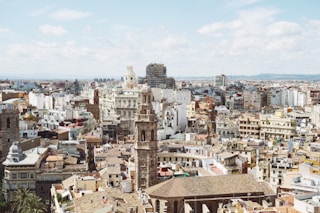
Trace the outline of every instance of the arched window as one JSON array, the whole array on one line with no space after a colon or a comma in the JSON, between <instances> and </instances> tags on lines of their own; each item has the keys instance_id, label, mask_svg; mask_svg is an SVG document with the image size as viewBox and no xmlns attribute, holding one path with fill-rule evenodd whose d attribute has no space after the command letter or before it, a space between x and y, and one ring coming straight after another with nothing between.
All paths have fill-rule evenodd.
<instances>
[{"instance_id":1,"label":"arched window","mask_svg":"<svg viewBox=\"0 0 320 213\"><path fill-rule=\"evenodd\" d=\"M142 130L141 133L141 141L145 141L145 130Z\"/></svg>"},{"instance_id":2,"label":"arched window","mask_svg":"<svg viewBox=\"0 0 320 213\"><path fill-rule=\"evenodd\" d=\"M10 128L11 127L11 123L10 118L7 118L7 128Z\"/></svg>"},{"instance_id":3,"label":"arched window","mask_svg":"<svg viewBox=\"0 0 320 213\"><path fill-rule=\"evenodd\" d=\"M154 141L154 130L151 130L151 141Z\"/></svg>"},{"instance_id":4,"label":"arched window","mask_svg":"<svg viewBox=\"0 0 320 213\"><path fill-rule=\"evenodd\" d=\"M155 203L156 207L156 212L160 212L160 201L158 200L157 199Z\"/></svg>"},{"instance_id":5,"label":"arched window","mask_svg":"<svg viewBox=\"0 0 320 213\"><path fill-rule=\"evenodd\" d=\"M174 212L178 212L178 201L174 201Z\"/></svg>"}]
</instances>

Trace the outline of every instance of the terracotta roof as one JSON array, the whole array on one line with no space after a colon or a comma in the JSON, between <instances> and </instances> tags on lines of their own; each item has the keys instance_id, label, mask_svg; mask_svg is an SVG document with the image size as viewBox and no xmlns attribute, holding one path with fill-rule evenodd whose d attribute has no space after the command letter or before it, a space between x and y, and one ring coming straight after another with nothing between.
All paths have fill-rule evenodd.
<instances>
[{"instance_id":1,"label":"terracotta roof","mask_svg":"<svg viewBox=\"0 0 320 213\"><path fill-rule=\"evenodd\" d=\"M224 175L214 176L196 177L174 178L151 187L147 188L145 191L152 197L162 197L164 198L175 197L214 196L224 194L232 194L262 192L266 194L276 195L266 183L256 181L254 177L248 174L238 174L236 175Z\"/></svg>"},{"instance_id":2,"label":"terracotta roof","mask_svg":"<svg viewBox=\"0 0 320 213\"><path fill-rule=\"evenodd\" d=\"M108 157L107 160L107 164L123 164L123 159L116 157L110 156L112 157Z\"/></svg>"},{"instance_id":3,"label":"terracotta roof","mask_svg":"<svg viewBox=\"0 0 320 213\"><path fill-rule=\"evenodd\" d=\"M53 161L62 161L63 160L63 156L59 155L51 155L47 157L46 160L46 161L50 161L48 162Z\"/></svg>"},{"instance_id":4,"label":"terracotta roof","mask_svg":"<svg viewBox=\"0 0 320 213\"><path fill-rule=\"evenodd\" d=\"M286 196L279 197L279 199L284 201L288 203L288 205L294 205L294 196L290 195Z\"/></svg>"},{"instance_id":5,"label":"terracotta roof","mask_svg":"<svg viewBox=\"0 0 320 213\"><path fill-rule=\"evenodd\" d=\"M107 169L107 173L110 174L121 174L121 171L120 166L117 166L113 167L108 167Z\"/></svg>"},{"instance_id":6,"label":"terracotta roof","mask_svg":"<svg viewBox=\"0 0 320 213\"><path fill-rule=\"evenodd\" d=\"M94 136L86 136L85 138L87 141L87 143L98 143L96 142L101 143L102 143L102 139Z\"/></svg>"}]
</instances>

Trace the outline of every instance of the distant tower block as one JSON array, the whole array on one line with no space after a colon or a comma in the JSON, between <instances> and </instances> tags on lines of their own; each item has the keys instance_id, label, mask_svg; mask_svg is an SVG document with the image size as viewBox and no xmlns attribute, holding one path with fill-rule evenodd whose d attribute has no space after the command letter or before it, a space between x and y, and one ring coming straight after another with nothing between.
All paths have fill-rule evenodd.
<instances>
[{"instance_id":1,"label":"distant tower block","mask_svg":"<svg viewBox=\"0 0 320 213\"><path fill-rule=\"evenodd\" d=\"M221 75L219 75L215 76L214 81L214 86L225 86L223 87L227 86L228 80L227 81L227 76L223 74Z\"/></svg>"},{"instance_id":2,"label":"distant tower block","mask_svg":"<svg viewBox=\"0 0 320 213\"><path fill-rule=\"evenodd\" d=\"M157 184L157 120L156 115L153 109L151 104L152 98L152 93L150 88L144 85L141 92L140 101L135 118L135 142L134 146L135 152L135 190L144 189Z\"/></svg>"},{"instance_id":3,"label":"distant tower block","mask_svg":"<svg viewBox=\"0 0 320 213\"><path fill-rule=\"evenodd\" d=\"M146 68L146 77L142 78L139 78L139 83L142 84L147 81L147 85L151 87L152 88L173 89L175 89L175 79L171 77L167 77L167 70L165 65L163 64L150 63Z\"/></svg>"}]
</instances>

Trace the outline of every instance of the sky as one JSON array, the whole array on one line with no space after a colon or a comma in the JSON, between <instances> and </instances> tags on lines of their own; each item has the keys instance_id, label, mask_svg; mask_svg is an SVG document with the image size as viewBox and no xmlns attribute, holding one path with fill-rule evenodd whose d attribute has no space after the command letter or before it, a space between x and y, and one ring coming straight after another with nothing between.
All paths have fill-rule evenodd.
<instances>
[{"instance_id":1,"label":"sky","mask_svg":"<svg viewBox=\"0 0 320 213\"><path fill-rule=\"evenodd\" d=\"M268 73L285 74L320 74L320 0L301 1L295 0L168 0L95 0L91 1L77 0L0 0L0 79L9 78L34 79L76 79L121 77L127 72L127 66L132 66L136 76L145 76L147 65L151 63L163 63L167 68L167 77L213 76L222 74L231 75L252 75Z\"/></svg>"}]
</instances>

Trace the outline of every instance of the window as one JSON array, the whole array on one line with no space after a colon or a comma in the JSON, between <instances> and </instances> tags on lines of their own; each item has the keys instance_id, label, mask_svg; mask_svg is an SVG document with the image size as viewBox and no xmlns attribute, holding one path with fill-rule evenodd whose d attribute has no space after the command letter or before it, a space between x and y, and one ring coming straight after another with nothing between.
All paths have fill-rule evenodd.
<instances>
[{"instance_id":1,"label":"window","mask_svg":"<svg viewBox=\"0 0 320 213\"><path fill-rule=\"evenodd\" d=\"M178 212L178 201L174 201L174 212Z\"/></svg>"},{"instance_id":2,"label":"window","mask_svg":"<svg viewBox=\"0 0 320 213\"><path fill-rule=\"evenodd\" d=\"M17 184L12 184L11 187L13 189L17 189Z\"/></svg>"},{"instance_id":3,"label":"window","mask_svg":"<svg viewBox=\"0 0 320 213\"><path fill-rule=\"evenodd\" d=\"M158 200L156 200L156 212L160 212L160 201Z\"/></svg>"},{"instance_id":4,"label":"window","mask_svg":"<svg viewBox=\"0 0 320 213\"><path fill-rule=\"evenodd\" d=\"M151 141L154 141L154 130L151 130Z\"/></svg>"},{"instance_id":5,"label":"window","mask_svg":"<svg viewBox=\"0 0 320 213\"><path fill-rule=\"evenodd\" d=\"M11 127L11 123L10 118L7 118L7 128L10 128Z\"/></svg>"},{"instance_id":6,"label":"window","mask_svg":"<svg viewBox=\"0 0 320 213\"><path fill-rule=\"evenodd\" d=\"M12 173L14 174L12 174L12 179L17 179L17 174Z\"/></svg>"},{"instance_id":7,"label":"window","mask_svg":"<svg viewBox=\"0 0 320 213\"><path fill-rule=\"evenodd\" d=\"M30 178L34 178L34 174L30 174Z\"/></svg>"},{"instance_id":8,"label":"window","mask_svg":"<svg viewBox=\"0 0 320 213\"><path fill-rule=\"evenodd\" d=\"M27 173L22 173L21 172L20 177L23 179L27 178Z\"/></svg>"},{"instance_id":9,"label":"window","mask_svg":"<svg viewBox=\"0 0 320 213\"><path fill-rule=\"evenodd\" d=\"M145 141L145 131L143 129L141 132L141 141Z\"/></svg>"},{"instance_id":10,"label":"window","mask_svg":"<svg viewBox=\"0 0 320 213\"><path fill-rule=\"evenodd\" d=\"M29 188L31 189L35 189L35 184L33 183L29 183Z\"/></svg>"}]
</instances>

